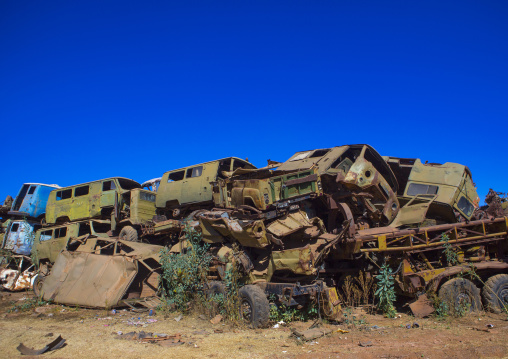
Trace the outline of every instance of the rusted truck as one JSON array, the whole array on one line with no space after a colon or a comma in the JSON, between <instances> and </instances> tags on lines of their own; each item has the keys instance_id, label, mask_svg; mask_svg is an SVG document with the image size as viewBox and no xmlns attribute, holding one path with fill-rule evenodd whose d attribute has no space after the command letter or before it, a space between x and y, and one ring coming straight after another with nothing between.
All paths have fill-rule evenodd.
<instances>
[{"instance_id":1,"label":"rusted truck","mask_svg":"<svg viewBox=\"0 0 508 359\"><path fill-rule=\"evenodd\" d=\"M2 237L1 248L2 253L0 257L0 286L4 289L15 291L25 290L31 288L34 279L36 275L36 271L31 259L31 254L35 233L42 226L38 221L22 219L9 219L6 223L5 233Z\"/></svg>"},{"instance_id":2,"label":"rusted truck","mask_svg":"<svg viewBox=\"0 0 508 359\"><path fill-rule=\"evenodd\" d=\"M221 281L230 265L239 266L247 282L257 298L264 294L274 294L287 305L301 305L318 296L325 298L330 314L336 313L337 303L335 289L341 285L347 276L356 276L361 272L369 277L376 275L380 266L386 262L397 269L397 291L409 301L419 299L413 307L416 314L429 309L424 294L428 292L436 292L453 307L459 302L475 310L482 303L493 310L499 310L507 299L504 293L508 285L507 218L470 221L478 200L469 170L457 164L434 165L423 167L433 175L417 181L417 176L409 176L402 190L389 164L371 146L353 145L297 153L275 169L239 169L226 178L212 183L215 208L193 213L205 242L210 243L217 262L216 271L210 275ZM256 310L251 295L244 298L249 318L257 324L267 323L266 310ZM412 207L411 200L424 193L408 192L413 182L421 186L439 186L432 194L432 202L425 198ZM447 248L457 254L457 263L448 263L443 252ZM472 268L475 274L472 278L459 277ZM430 202L446 209L442 211L430 206ZM449 166L456 170L455 176L450 176ZM409 172L417 172L413 162ZM463 206L464 199L472 203ZM447 211L447 215L436 216Z\"/></svg>"},{"instance_id":3,"label":"rusted truck","mask_svg":"<svg viewBox=\"0 0 508 359\"><path fill-rule=\"evenodd\" d=\"M8 213L10 216L22 217L39 221L44 220L46 208L48 198L51 191L61 187L55 184L28 183L24 183L13 202L11 208Z\"/></svg>"},{"instance_id":4,"label":"rusted truck","mask_svg":"<svg viewBox=\"0 0 508 359\"><path fill-rule=\"evenodd\" d=\"M247 161L234 157L229 157L212 161L165 172L157 187L157 193L156 206L160 215L164 215L169 219L181 219L195 210L206 209L211 209L213 205L211 182L224 178L230 173L240 168L251 169L257 168Z\"/></svg>"},{"instance_id":5,"label":"rusted truck","mask_svg":"<svg viewBox=\"0 0 508 359\"><path fill-rule=\"evenodd\" d=\"M109 238L110 224L108 220L83 220L42 228L36 231L33 241L32 252L32 258L35 264L39 269L39 273L44 276L49 274L50 269L61 251L64 250L72 251L79 247L87 239L92 237L105 238Z\"/></svg>"},{"instance_id":6,"label":"rusted truck","mask_svg":"<svg viewBox=\"0 0 508 359\"><path fill-rule=\"evenodd\" d=\"M132 180L120 177L113 177L105 179L62 188L52 191L49 196L46 211L46 225L52 225L88 219L99 219L109 221L112 235L119 235L120 239L131 241L138 241L141 234L143 225L151 220L156 213L155 209L156 193L142 189L140 184Z\"/></svg>"},{"instance_id":7,"label":"rusted truck","mask_svg":"<svg viewBox=\"0 0 508 359\"><path fill-rule=\"evenodd\" d=\"M475 210L479 205L479 198L469 169L464 165L448 162L443 164L435 163L424 163L419 159L412 159L392 157L384 157L395 175L399 184L397 195L401 208L401 214L395 223L391 224L392 227L400 227L406 225L431 225L473 220Z\"/></svg>"}]
</instances>

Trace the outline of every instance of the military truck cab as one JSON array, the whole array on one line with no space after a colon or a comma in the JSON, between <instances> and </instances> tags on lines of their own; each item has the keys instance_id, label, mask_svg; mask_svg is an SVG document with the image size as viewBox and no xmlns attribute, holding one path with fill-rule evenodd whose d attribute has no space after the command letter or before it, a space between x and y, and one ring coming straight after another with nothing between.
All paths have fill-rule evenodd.
<instances>
[{"instance_id":1,"label":"military truck cab","mask_svg":"<svg viewBox=\"0 0 508 359\"><path fill-rule=\"evenodd\" d=\"M50 185L37 183L24 183L22 186L12 205L11 209L8 213L9 215L20 216L31 218L43 219L46 211L46 206L50 192L61 187L53 184Z\"/></svg>"},{"instance_id":2,"label":"military truck cab","mask_svg":"<svg viewBox=\"0 0 508 359\"><path fill-rule=\"evenodd\" d=\"M399 204L396 196L398 184L394 174L378 152L369 145L361 144L355 144L297 152L286 161L278 167L277 171L288 172L302 171L316 168L321 179L326 202L325 207L329 211L328 224L330 232L335 224L347 220L351 223L362 223L361 226L380 226L390 224L399 212Z\"/></svg>"},{"instance_id":3,"label":"military truck cab","mask_svg":"<svg viewBox=\"0 0 508 359\"><path fill-rule=\"evenodd\" d=\"M30 256L34 239L35 232L41 228L41 224L38 222L26 220L12 220L7 228L6 232L4 235L2 243L2 249L6 250L15 254Z\"/></svg>"},{"instance_id":4,"label":"military truck cab","mask_svg":"<svg viewBox=\"0 0 508 359\"><path fill-rule=\"evenodd\" d=\"M105 179L67 187L52 191L50 194L47 206L46 220L47 224L58 224L87 219L97 219L110 220L112 233L120 231L120 236L124 235L123 230L129 233L127 240L137 240L141 225L151 220L155 214L155 203L156 193L141 189L141 185L137 182L129 179L118 177Z\"/></svg>"},{"instance_id":5,"label":"military truck cab","mask_svg":"<svg viewBox=\"0 0 508 359\"><path fill-rule=\"evenodd\" d=\"M40 228L35 234L33 246L33 257L36 262L35 264L40 267L45 266L41 272L45 272L49 265L53 263L61 251L65 249L71 250L86 241L88 237L109 237L107 233L110 229L110 225L109 221L103 221L87 220L59 225L48 228Z\"/></svg>"},{"instance_id":6,"label":"military truck cab","mask_svg":"<svg viewBox=\"0 0 508 359\"><path fill-rule=\"evenodd\" d=\"M246 161L235 157L229 157L221 159L166 172L162 177L157 192L156 206L161 213L169 217L176 218L183 216L197 209L205 209L213 207L213 196L211 183L226 177L226 172L233 172L239 168L254 169L257 167Z\"/></svg>"},{"instance_id":7,"label":"military truck cab","mask_svg":"<svg viewBox=\"0 0 508 359\"><path fill-rule=\"evenodd\" d=\"M395 174L400 185L397 195L402 206L415 206L420 204L425 212L425 218L433 220L428 224L452 223L462 220L471 220L474 212L479 204L479 199L469 168L460 164L448 162L443 164L433 163L422 163L420 159L412 159L392 157L384 157ZM425 211L425 203L429 204ZM411 212L415 213L414 207Z\"/></svg>"}]
</instances>

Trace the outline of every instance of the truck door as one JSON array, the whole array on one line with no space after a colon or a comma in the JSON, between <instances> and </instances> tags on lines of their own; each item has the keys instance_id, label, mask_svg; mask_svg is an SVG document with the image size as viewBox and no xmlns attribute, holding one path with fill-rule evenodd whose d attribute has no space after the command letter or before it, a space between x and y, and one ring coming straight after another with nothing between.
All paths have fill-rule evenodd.
<instances>
[{"instance_id":1,"label":"truck door","mask_svg":"<svg viewBox=\"0 0 508 359\"><path fill-rule=\"evenodd\" d=\"M74 220L84 218L90 218L89 194L90 186L88 185L83 186L75 187L73 195L73 202L71 208L71 220Z\"/></svg>"},{"instance_id":2,"label":"truck door","mask_svg":"<svg viewBox=\"0 0 508 359\"><path fill-rule=\"evenodd\" d=\"M38 186L36 185L30 185L29 189L24 198L18 211L21 212L28 214L30 216L32 216L35 211L36 206L36 202L35 199L36 195L34 194Z\"/></svg>"},{"instance_id":3,"label":"truck door","mask_svg":"<svg viewBox=\"0 0 508 359\"><path fill-rule=\"evenodd\" d=\"M115 199L117 192L116 190L117 188L116 184L114 180L106 180L102 182L102 190L100 196L100 208L99 210L103 208L113 208L115 203Z\"/></svg>"},{"instance_id":4,"label":"truck door","mask_svg":"<svg viewBox=\"0 0 508 359\"><path fill-rule=\"evenodd\" d=\"M68 240L67 226L62 227L54 229L54 235L52 241L51 239L50 248L49 261L54 263L57 257L62 250L67 248L66 247Z\"/></svg>"},{"instance_id":5,"label":"truck door","mask_svg":"<svg viewBox=\"0 0 508 359\"><path fill-rule=\"evenodd\" d=\"M167 202L171 202L176 203L177 200L179 204L185 203L183 199L185 189L183 185L185 174L185 170L180 170L169 173L168 178L168 182L165 187L164 194L163 194Z\"/></svg>"},{"instance_id":6,"label":"truck door","mask_svg":"<svg viewBox=\"0 0 508 359\"><path fill-rule=\"evenodd\" d=\"M49 259L51 251L51 240L53 236L53 229L48 229L50 230L40 231L36 238L36 243L34 247L35 252L37 257L39 261Z\"/></svg>"},{"instance_id":7,"label":"truck door","mask_svg":"<svg viewBox=\"0 0 508 359\"><path fill-rule=\"evenodd\" d=\"M8 250L13 250L18 242L18 239L22 230L20 224L22 223L17 221L11 223L10 228L8 228L7 233L4 240L3 247L1 248Z\"/></svg>"},{"instance_id":8,"label":"truck door","mask_svg":"<svg viewBox=\"0 0 508 359\"><path fill-rule=\"evenodd\" d=\"M32 247L33 241L32 235L34 226L24 221L18 221L12 223L5 240L3 248L11 251L16 254L26 255L30 255Z\"/></svg>"},{"instance_id":9,"label":"truck door","mask_svg":"<svg viewBox=\"0 0 508 359\"><path fill-rule=\"evenodd\" d=\"M25 183L22 187L15 200L11 210L15 212L19 211L26 195L29 189L30 185L26 184Z\"/></svg>"},{"instance_id":10,"label":"truck door","mask_svg":"<svg viewBox=\"0 0 508 359\"><path fill-rule=\"evenodd\" d=\"M207 176L203 176L203 172L205 169L205 165L198 165L200 166L191 167L186 170L186 174L182 186L182 203L188 203L201 202L206 201L205 193L210 193L211 198L211 190L204 189L203 179Z\"/></svg>"}]
</instances>

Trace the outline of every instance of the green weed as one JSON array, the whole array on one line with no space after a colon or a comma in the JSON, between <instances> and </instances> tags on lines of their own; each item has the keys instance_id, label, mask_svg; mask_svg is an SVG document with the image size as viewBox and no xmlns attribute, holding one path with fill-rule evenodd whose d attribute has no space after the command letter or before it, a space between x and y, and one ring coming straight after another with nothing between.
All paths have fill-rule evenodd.
<instances>
[{"instance_id":1,"label":"green weed","mask_svg":"<svg viewBox=\"0 0 508 359\"><path fill-rule=\"evenodd\" d=\"M378 301L377 307L389 318L394 318L396 314L396 311L393 304L395 302L396 298L394 287L393 270L385 263L381 267L379 273L376 277L377 283L377 289L375 292L375 296Z\"/></svg>"},{"instance_id":2,"label":"green weed","mask_svg":"<svg viewBox=\"0 0 508 359\"><path fill-rule=\"evenodd\" d=\"M203 292L204 285L207 281L207 274L210 266L211 256L208 252L209 245L201 241L201 233L196 231L189 223L185 223L183 232L185 233L183 239L186 248L181 254L170 253L168 248L163 248L160 252L162 272L160 280L164 304L167 308L176 309L183 311L187 311L190 307L191 302L196 298L196 294Z\"/></svg>"},{"instance_id":3,"label":"green weed","mask_svg":"<svg viewBox=\"0 0 508 359\"><path fill-rule=\"evenodd\" d=\"M23 312L35 309L37 307L45 305L51 303L47 301L45 301L37 297L33 297L25 300L20 303L16 304L15 304L10 308L8 310L9 313L16 312Z\"/></svg>"},{"instance_id":4,"label":"green weed","mask_svg":"<svg viewBox=\"0 0 508 359\"><path fill-rule=\"evenodd\" d=\"M458 257L458 255L449 242L449 237L447 234L443 234L442 233L440 242L443 242L443 252L445 256L447 263L449 266L453 266L459 264Z\"/></svg>"}]
</instances>

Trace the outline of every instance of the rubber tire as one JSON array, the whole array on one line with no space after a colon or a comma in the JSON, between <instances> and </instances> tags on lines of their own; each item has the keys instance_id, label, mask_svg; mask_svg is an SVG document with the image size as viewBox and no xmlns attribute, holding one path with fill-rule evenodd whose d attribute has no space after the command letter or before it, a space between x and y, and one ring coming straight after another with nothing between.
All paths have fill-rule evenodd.
<instances>
[{"instance_id":1,"label":"rubber tire","mask_svg":"<svg viewBox=\"0 0 508 359\"><path fill-rule=\"evenodd\" d=\"M121 229L119 236L119 239L122 240L136 242L140 241L139 240L138 233L136 229L131 226L126 226Z\"/></svg>"},{"instance_id":2,"label":"rubber tire","mask_svg":"<svg viewBox=\"0 0 508 359\"><path fill-rule=\"evenodd\" d=\"M220 294L224 295L224 298L227 294L227 290L226 286L223 282L219 281L212 281L208 283L207 288L205 292L208 298L209 297L213 295Z\"/></svg>"},{"instance_id":3,"label":"rubber tire","mask_svg":"<svg viewBox=\"0 0 508 359\"><path fill-rule=\"evenodd\" d=\"M45 276L38 274L34 280L32 289L36 297L40 297L42 293L41 291L43 283Z\"/></svg>"},{"instance_id":4,"label":"rubber tire","mask_svg":"<svg viewBox=\"0 0 508 359\"><path fill-rule=\"evenodd\" d=\"M446 282L442 285L439 291L439 297L442 301L447 303L451 311L453 311L455 307L455 304L458 304L461 298L465 299L471 304L470 311L481 311L481 301L480 290L474 283L467 279L463 278L452 278Z\"/></svg>"},{"instance_id":5,"label":"rubber tire","mask_svg":"<svg viewBox=\"0 0 508 359\"><path fill-rule=\"evenodd\" d=\"M508 274L498 274L489 278L486 282L482 291L482 294L485 306L491 311L495 313L501 313L508 309Z\"/></svg>"},{"instance_id":6,"label":"rubber tire","mask_svg":"<svg viewBox=\"0 0 508 359\"><path fill-rule=\"evenodd\" d=\"M253 328L258 328L267 327L269 320L269 313L270 305L265 293L261 288L255 285L246 285L239 289L240 305L240 317L249 322ZM248 309L251 313L247 313L244 309Z\"/></svg>"}]
</instances>

